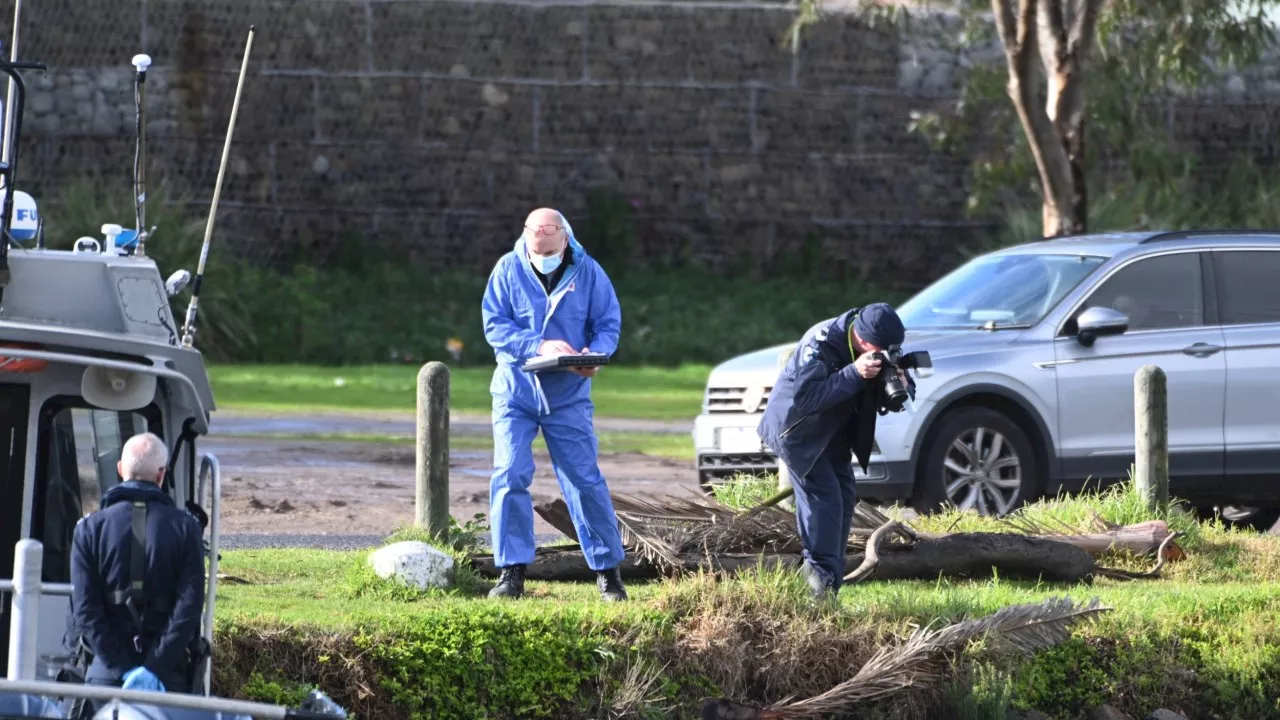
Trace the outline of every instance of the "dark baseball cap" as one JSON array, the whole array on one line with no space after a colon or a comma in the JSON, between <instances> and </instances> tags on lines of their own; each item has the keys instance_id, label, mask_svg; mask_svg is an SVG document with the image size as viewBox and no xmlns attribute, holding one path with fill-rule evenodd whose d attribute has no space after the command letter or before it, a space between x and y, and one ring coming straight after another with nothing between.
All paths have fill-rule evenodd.
<instances>
[{"instance_id":1,"label":"dark baseball cap","mask_svg":"<svg viewBox=\"0 0 1280 720\"><path fill-rule=\"evenodd\" d=\"M859 337L866 342L881 348L887 348L901 344L905 336L905 327L894 309L888 303L875 303L863 307L858 313L854 328Z\"/></svg>"}]
</instances>

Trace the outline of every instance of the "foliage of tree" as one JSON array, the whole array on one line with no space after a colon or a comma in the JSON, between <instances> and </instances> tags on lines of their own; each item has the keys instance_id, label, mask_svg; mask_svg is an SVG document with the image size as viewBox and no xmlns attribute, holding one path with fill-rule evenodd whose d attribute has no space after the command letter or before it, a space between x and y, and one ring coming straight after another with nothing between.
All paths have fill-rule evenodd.
<instances>
[{"instance_id":1,"label":"foliage of tree","mask_svg":"<svg viewBox=\"0 0 1280 720\"><path fill-rule=\"evenodd\" d=\"M952 38L957 50L979 48L998 40L1005 61L973 67L952 113L915 112L912 129L927 134L940 149L967 152L974 160L974 185L969 208L978 212L991 209L992 203L1033 192L1042 202L1042 234L1047 237L1088 231L1090 181L1119 172L1146 182L1185 175L1190 158L1172 147L1163 110L1168 97L1196 92L1227 74L1255 66L1276 42L1276 27L1267 15L1280 11L1280 0L957 0L953 3L921 2L909 11L901 3L865 0L857 11L869 20L891 19L909 33L913 21L929 11L946 10L959 14L960 27ZM822 19L822 0L801 0L794 31L797 39L805 26ZM1086 154L1086 147L1110 149L1109 156L1124 158L1118 166L1100 167Z\"/></svg>"}]
</instances>

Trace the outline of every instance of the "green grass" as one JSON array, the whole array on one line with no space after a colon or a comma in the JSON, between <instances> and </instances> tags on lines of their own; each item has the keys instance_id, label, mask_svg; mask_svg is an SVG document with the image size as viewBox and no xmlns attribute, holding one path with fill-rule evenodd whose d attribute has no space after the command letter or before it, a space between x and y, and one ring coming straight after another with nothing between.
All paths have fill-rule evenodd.
<instances>
[{"instance_id":1,"label":"green grass","mask_svg":"<svg viewBox=\"0 0 1280 720\"><path fill-rule=\"evenodd\" d=\"M642 431L597 431L600 454L638 453L650 456L680 460L693 460L695 456L692 440L687 434L679 433ZM231 438L241 437L260 440L327 442L349 442L388 445L412 445L416 441L413 437L401 435L366 433L260 433L252 435L223 434L218 437ZM453 433L450 438L450 450L455 451L478 451L491 452L493 448L492 436L468 433ZM540 434L534 441L533 447L536 452L547 452L545 441Z\"/></svg>"},{"instance_id":2,"label":"green grass","mask_svg":"<svg viewBox=\"0 0 1280 720\"><path fill-rule=\"evenodd\" d=\"M414 411L418 366L374 365L338 367L295 365L213 365L208 369L219 409L280 412L300 412L334 410L385 411ZM698 414L710 368L701 364L674 368L614 366L603 369L593 382L592 395L598 417L689 422ZM488 415L491 410L490 384L492 367L451 368L450 400L453 411Z\"/></svg>"},{"instance_id":3,"label":"green grass","mask_svg":"<svg viewBox=\"0 0 1280 720\"><path fill-rule=\"evenodd\" d=\"M767 656L789 657L834 681L847 677L875 644L887 643L921 625L935 626L992 613L1006 606L1068 596L1081 603L1098 597L1111 611L1074 629L1069 641L1030 660L997 657L993 670L1009 689L1002 708L1042 709L1055 718L1081 717L1098 704L1112 701L1134 714L1161 705L1238 709L1240 717L1275 717L1275 684L1280 677L1280 540L1215 529L1204 531L1199 557L1170 566L1165 580L1127 583L1101 579L1092 585L1037 584L999 579L877 582L845 588L833 616L817 614L805 602L800 580L792 572L760 571L717 582L707 577L630 584L631 603L601 604L593 584L529 582L527 598L515 603L484 599L485 584L421 595L405 590L370 591L362 553L293 550L229 551L224 554L224 571L255 584L222 586L218 611L222 628L258 627L263 635L280 634L279 628L310 628L321 637L365 637L396 659L410 652L394 649L404 633L433 638L432 662L449 662L450 672L493 672L471 654L472 642L492 644L490 637L544 627L535 638L505 640L515 647L542 647L589 640L590 654L610 657L628 651L656 661L684 651L693 655L664 674L664 681L678 686L697 680L735 695L734 674L717 663L732 664L720 649L748 640L756 673L780 673ZM620 681L618 667L574 659L541 660L536 665L579 673L578 683L592 684L598 672ZM839 658L805 657L807 645L817 642L851 654L834 676L828 667ZM419 695L410 681L412 697L427 708L422 716L463 717L477 709L455 710ZM600 717L561 709L544 713L561 717ZM481 699L478 706L502 714L498 699ZM525 685L515 668L504 666L510 682ZM963 665L952 680L965 688ZM776 700L790 688L778 686L771 697ZM903 716L868 712L868 718ZM1217 566L1225 562L1236 568L1226 573Z\"/></svg>"},{"instance_id":4,"label":"green grass","mask_svg":"<svg viewBox=\"0 0 1280 720\"><path fill-rule=\"evenodd\" d=\"M1003 717L1008 709L1039 709L1054 718L1079 718L1106 701L1137 717L1159 706L1182 708L1191 716L1280 717L1280 539L1197 521L1177 504L1149 513L1127 484L1093 495L1036 502L1023 511L1024 520L1085 529L1098 519L1122 524L1164 518L1178 533L1187 558L1166 565L1159 580L1125 582L1101 578L1089 584L1037 583L992 577L967 580L869 582L844 588L836 608L810 604L795 572L760 568L721 580L705 574L629 585L631 603L602 604L593 583L529 582L527 598L515 603L486 599L487 582L464 569L455 588L422 593L376 579L365 565L366 553L301 550L225 551L223 572L249 583L219 586L219 628L237 638L242 655L261 642L293 633L304 647L309 633L322 638L375 638L353 648L310 651L357 664L370 647L381 648L373 672L410 679L385 686L394 707L418 707L402 717L463 717L481 714L574 717L602 717L594 693L629 685L634 663L643 661L656 674L644 697L665 707L693 702L687 693L746 697L767 687L765 701L819 692L848 677L876 648L917 628L986 615L1005 607L1066 596L1082 603L1097 597L1110 611L1075 628L1066 642L1029 659L973 648L960 658L940 696L952 705L950 717ZM459 705L423 696L415 674L488 675L505 667L500 685ZM923 531L1009 531L1000 521L952 511L912 521ZM938 699L908 694L866 709L860 718L930 718ZM749 506L773 491L766 480L731 484L718 489L722 501ZM324 675L312 665L285 678L252 679L265 695ZM1144 568L1151 560L1114 554L1099 561L1109 567ZM503 660L473 653L487 646L502 647ZM542 654L554 646L566 659L550 661ZM397 646L399 642L428 643L426 650ZM412 656L414 672L400 665Z\"/></svg>"}]
</instances>

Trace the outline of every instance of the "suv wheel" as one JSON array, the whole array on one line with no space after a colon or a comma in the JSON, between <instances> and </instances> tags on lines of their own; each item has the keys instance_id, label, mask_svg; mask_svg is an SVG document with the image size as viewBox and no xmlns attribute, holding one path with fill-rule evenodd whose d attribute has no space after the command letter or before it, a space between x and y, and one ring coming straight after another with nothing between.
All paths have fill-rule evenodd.
<instances>
[{"instance_id":1,"label":"suv wheel","mask_svg":"<svg viewBox=\"0 0 1280 720\"><path fill-rule=\"evenodd\" d=\"M973 509L983 515L1002 516L1019 507L1035 494L1039 485L1034 451L1026 435L1010 418L995 410L983 407L965 407L950 412L942 418L929 444L924 450L917 480L917 509L921 512L936 511L946 504L965 510Z\"/></svg>"}]
</instances>

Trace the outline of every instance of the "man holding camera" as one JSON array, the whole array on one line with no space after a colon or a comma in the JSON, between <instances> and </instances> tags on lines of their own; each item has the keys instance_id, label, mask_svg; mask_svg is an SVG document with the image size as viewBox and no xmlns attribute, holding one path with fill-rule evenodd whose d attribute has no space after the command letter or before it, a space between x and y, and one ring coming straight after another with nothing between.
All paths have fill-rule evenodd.
<instances>
[{"instance_id":1,"label":"man holding camera","mask_svg":"<svg viewBox=\"0 0 1280 720\"><path fill-rule=\"evenodd\" d=\"M855 453L864 463L874 438L875 419L880 408L883 352L896 353L905 336L904 325L890 304L878 303L850 310L837 317L820 322L807 331L780 372L757 430L763 442L776 453L792 474L798 529L804 549L804 562L801 570L815 597L835 597L844 576L846 550L856 498L852 461ZM903 370L896 371L913 391L915 385Z\"/></svg>"}]
</instances>

